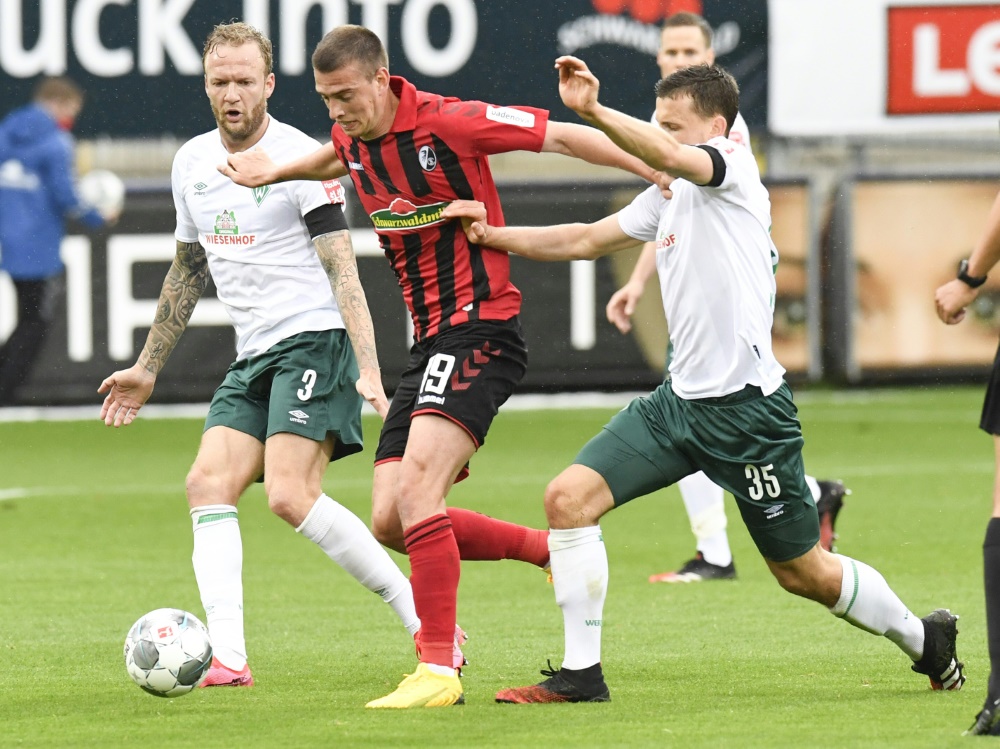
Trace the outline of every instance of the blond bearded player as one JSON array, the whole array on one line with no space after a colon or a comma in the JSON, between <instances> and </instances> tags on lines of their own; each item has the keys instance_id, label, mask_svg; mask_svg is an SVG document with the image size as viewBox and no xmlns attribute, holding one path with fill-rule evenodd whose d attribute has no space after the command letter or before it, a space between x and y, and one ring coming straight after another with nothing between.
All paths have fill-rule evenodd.
<instances>
[{"instance_id":1,"label":"blond bearded player","mask_svg":"<svg viewBox=\"0 0 1000 749\"><path fill-rule=\"evenodd\" d=\"M215 168L230 153L260 146L289 160L317 150L319 143L267 114L267 100L275 88L270 40L245 23L217 25L204 46L205 88L219 128L189 140L175 156L171 179L177 215L177 253L161 291L156 318L136 364L105 379L99 392L108 392L101 415L107 425L129 425L152 392L155 380L184 330L211 274L237 332L237 357L213 397L198 453L186 483L194 534L193 564L216 656L203 686L252 686L244 636L241 538L236 504L244 490L263 475L270 508L392 608L412 635L420 628L409 582L359 518L324 493L320 483L329 462L362 450L360 414L363 395L383 417L389 407L381 382L372 324L342 209L344 193L339 182L290 182L251 189L235 185Z\"/></svg>"}]
</instances>

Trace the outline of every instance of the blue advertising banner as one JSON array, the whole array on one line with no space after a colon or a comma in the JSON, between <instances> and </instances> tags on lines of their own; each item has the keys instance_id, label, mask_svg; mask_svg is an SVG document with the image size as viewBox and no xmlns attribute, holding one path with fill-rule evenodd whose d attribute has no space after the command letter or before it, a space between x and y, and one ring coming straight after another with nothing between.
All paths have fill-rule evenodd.
<instances>
[{"instance_id":1,"label":"blue advertising banner","mask_svg":"<svg viewBox=\"0 0 1000 749\"><path fill-rule=\"evenodd\" d=\"M646 119L652 111L660 24L667 15L684 10L701 12L716 31L717 59L735 75L743 90L741 111L752 127L765 125L767 106L767 0L509 0L142 0L0 0L0 85L5 95L0 115L28 100L39 75L69 75L85 87L89 100L77 127L78 137L189 137L215 126L202 98L201 47L213 24L242 19L262 29L274 42L277 87L269 105L274 116L313 134L324 134L330 126L315 95L309 57L324 32L342 23L364 24L380 35L389 50L391 71L430 91L499 104L523 104L553 109L561 119L573 116L559 103L552 61L563 53L584 58L602 81L602 102Z\"/></svg>"}]
</instances>

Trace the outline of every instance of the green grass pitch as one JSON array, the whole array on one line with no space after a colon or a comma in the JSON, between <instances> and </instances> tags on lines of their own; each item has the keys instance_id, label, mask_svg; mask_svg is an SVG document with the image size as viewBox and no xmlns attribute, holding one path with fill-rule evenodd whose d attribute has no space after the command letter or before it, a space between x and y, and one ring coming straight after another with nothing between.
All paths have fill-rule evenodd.
<instances>
[{"instance_id":1,"label":"green grass pitch","mask_svg":"<svg viewBox=\"0 0 1000 749\"><path fill-rule=\"evenodd\" d=\"M0 435L0 747L884 747L966 746L961 734L982 704L988 670L980 556L993 482L992 440L977 429L982 388L803 393L799 399L809 472L820 478L842 478L853 491L838 524L840 551L874 565L918 616L943 605L961 615L959 645L970 679L961 693L934 693L891 643L853 628L816 605L781 592L755 551L730 498L726 498L739 580L686 586L649 585L647 575L673 567L690 556L694 545L676 488L660 492L610 514L603 525L612 570L605 616L603 659L613 701L602 705L496 705L492 695L503 686L533 683L549 657L557 667L562 657L562 621L543 572L515 562L466 563L462 573L458 618L469 633L465 707L412 711L367 711L363 704L390 691L414 665L412 643L390 610L268 511L261 488L253 487L241 501L247 640L257 686L248 690L201 690L173 700L154 699L130 683L122 662L122 641L131 623L148 610L169 605L203 615L190 563L191 535L182 483L201 434L198 420L143 420L117 431L92 422L1 423ZM541 499L546 484L613 412L607 408L571 411L507 411L499 416L468 480L454 488L448 503L536 526L545 523ZM334 464L326 475L325 490L367 521L370 516L371 457L378 424L368 420L366 454Z\"/></svg>"}]
</instances>

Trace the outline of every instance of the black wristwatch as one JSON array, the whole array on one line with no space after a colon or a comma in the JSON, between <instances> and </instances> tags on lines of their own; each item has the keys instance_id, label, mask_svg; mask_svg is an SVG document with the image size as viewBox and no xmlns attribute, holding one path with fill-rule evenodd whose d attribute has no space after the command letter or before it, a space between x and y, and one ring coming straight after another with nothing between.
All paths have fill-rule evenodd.
<instances>
[{"instance_id":1,"label":"black wristwatch","mask_svg":"<svg viewBox=\"0 0 1000 749\"><path fill-rule=\"evenodd\" d=\"M957 278L971 288L975 289L983 285L987 279L987 275L977 277L969 276L968 271L969 263L968 259L962 259L958 267Z\"/></svg>"}]
</instances>

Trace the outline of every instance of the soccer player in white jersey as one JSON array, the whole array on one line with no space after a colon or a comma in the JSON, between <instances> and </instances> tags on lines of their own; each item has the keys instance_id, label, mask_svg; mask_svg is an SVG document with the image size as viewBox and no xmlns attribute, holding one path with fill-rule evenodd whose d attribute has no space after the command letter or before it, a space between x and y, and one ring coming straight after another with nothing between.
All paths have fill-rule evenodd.
<instances>
[{"instance_id":1,"label":"soccer player in white jersey","mask_svg":"<svg viewBox=\"0 0 1000 749\"><path fill-rule=\"evenodd\" d=\"M728 540L723 488L699 471L680 480L678 486L696 542L696 554L677 569L651 575L648 582L681 583L733 579L736 574L732 552ZM662 79L687 66L715 63L712 28L702 16L684 11L668 17L662 26L660 48L656 58ZM647 242L643 248L629 279L610 299L606 306L606 318L625 335L632 330L631 318L649 280L656 273L655 242ZM834 538L834 524L845 494L849 493L840 481L817 481L813 476L806 476L807 481L821 514L821 538L826 548L831 551ZM738 111L727 138L751 151L750 133L744 119ZM650 121L657 124L655 111Z\"/></svg>"},{"instance_id":2,"label":"soccer player in white jersey","mask_svg":"<svg viewBox=\"0 0 1000 749\"><path fill-rule=\"evenodd\" d=\"M343 190L339 182L288 182L252 189L235 185L215 168L230 153L260 146L288 160L318 149L318 142L267 114L267 100L275 88L270 41L257 30L241 22L216 26L204 46L205 89L219 128L189 140L175 155L171 178L177 217L177 254L161 289L157 314L136 365L108 376L99 389L108 393L100 415L109 426L130 425L151 394L158 375L185 328L211 274L237 333L237 356L213 398L198 453L185 485L194 529L193 564L213 643L214 659L204 686L252 686L244 639L241 538L236 505L243 491L262 476L270 508L392 608L412 635L420 630L409 582L359 518L323 492L321 481L328 462L362 450L360 415L363 396L384 418L388 405L380 375L372 323L343 213Z\"/></svg>"},{"instance_id":3,"label":"soccer player in white jersey","mask_svg":"<svg viewBox=\"0 0 1000 749\"><path fill-rule=\"evenodd\" d=\"M443 215L463 218L468 237L478 244L541 260L591 259L633 246L636 241L654 241L663 304L674 352L668 380L647 396L635 399L584 446L574 462L547 486L545 501L555 596L564 616L565 654L561 669L542 671L547 678L537 685L500 690L496 701L513 703L607 701L611 697L601 669L601 632L608 579L608 560L598 520L610 510L700 470L734 494L747 529L779 584L790 592L818 602L860 629L887 637L911 657L914 671L928 675L934 688L959 689L965 678L956 654L957 617L941 608L921 620L911 614L877 571L863 563L828 551L821 546L818 514L803 471L801 430L790 392L770 346L775 288L769 199L751 154L727 138L738 107L738 89L731 75L716 66L694 66L676 72L656 85L658 128L600 105L597 98L599 83L580 59L558 58L562 101L627 151L675 178L669 200L653 185L620 212L594 223L525 228L489 227L484 205L472 202L453 203Z\"/></svg>"}]
</instances>

